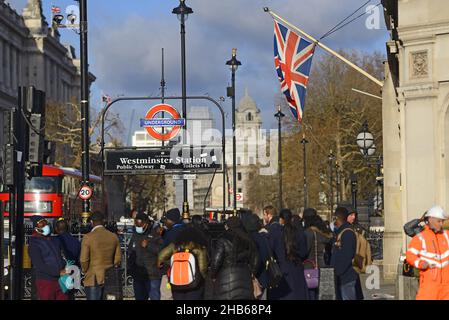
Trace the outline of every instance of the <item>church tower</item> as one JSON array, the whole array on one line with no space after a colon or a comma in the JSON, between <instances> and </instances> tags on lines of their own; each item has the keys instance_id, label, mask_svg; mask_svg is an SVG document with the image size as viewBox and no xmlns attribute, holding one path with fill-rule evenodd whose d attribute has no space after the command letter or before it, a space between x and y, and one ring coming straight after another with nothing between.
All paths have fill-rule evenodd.
<instances>
[{"instance_id":1,"label":"church tower","mask_svg":"<svg viewBox=\"0 0 449 320\"><path fill-rule=\"evenodd\" d=\"M244 97L240 101L236 110L236 140L237 172L237 186L236 191L239 195L237 206L247 208L246 201L248 197L247 190L247 185L251 177L251 166L258 165L258 149L260 145L261 131L260 131L262 124L261 113L254 100L249 94L248 89L246 89ZM232 172L232 140L228 148L229 151L231 156L227 163L231 175Z\"/></svg>"}]
</instances>

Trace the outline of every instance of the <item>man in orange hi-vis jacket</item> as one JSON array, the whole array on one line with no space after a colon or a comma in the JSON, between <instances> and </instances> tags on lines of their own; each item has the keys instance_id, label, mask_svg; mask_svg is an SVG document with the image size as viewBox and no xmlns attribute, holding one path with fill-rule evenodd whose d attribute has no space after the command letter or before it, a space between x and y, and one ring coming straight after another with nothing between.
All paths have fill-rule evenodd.
<instances>
[{"instance_id":1,"label":"man in orange hi-vis jacket","mask_svg":"<svg viewBox=\"0 0 449 320\"><path fill-rule=\"evenodd\" d=\"M406 258L408 263L416 268L420 269L419 287L416 300L449 300L449 232L443 229L444 220L448 219L443 209L438 206L434 206L426 212L425 217L426 224L424 230L412 238L406 254Z\"/></svg>"}]
</instances>

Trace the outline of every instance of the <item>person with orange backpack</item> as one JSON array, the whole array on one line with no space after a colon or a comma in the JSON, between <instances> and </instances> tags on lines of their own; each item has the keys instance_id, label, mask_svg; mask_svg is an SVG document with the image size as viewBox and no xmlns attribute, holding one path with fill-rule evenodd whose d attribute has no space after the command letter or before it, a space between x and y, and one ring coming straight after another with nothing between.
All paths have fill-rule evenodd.
<instances>
[{"instance_id":1,"label":"person with orange backpack","mask_svg":"<svg viewBox=\"0 0 449 320\"><path fill-rule=\"evenodd\" d=\"M409 264L420 270L419 281L419 288L416 297L417 300L449 300L449 231L443 229L444 221L449 218L440 206L434 206L428 210L424 216L425 226L423 230L412 238L406 253L406 259Z\"/></svg>"},{"instance_id":2,"label":"person with orange backpack","mask_svg":"<svg viewBox=\"0 0 449 320\"><path fill-rule=\"evenodd\" d=\"M160 252L158 256L158 265L161 269L165 263L169 262L168 279L172 294L174 300L203 300L205 281L207 274L208 263L207 250L207 243L203 235L198 229L190 225L188 225L181 229L172 243L171 243Z\"/></svg>"}]
</instances>

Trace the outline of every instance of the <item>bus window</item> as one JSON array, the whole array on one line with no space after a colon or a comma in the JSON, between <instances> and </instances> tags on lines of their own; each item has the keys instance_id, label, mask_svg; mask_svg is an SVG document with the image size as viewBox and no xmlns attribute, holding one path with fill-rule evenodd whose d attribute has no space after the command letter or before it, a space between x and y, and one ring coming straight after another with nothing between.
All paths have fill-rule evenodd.
<instances>
[{"instance_id":1,"label":"bus window","mask_svg":"<svg viewBox=\"0 0 449 320\"><path fill-rule=\"evenodd\" d=\"M61 190L62 194L66 194L67 192L67 181L65 177L62 180L62 186Z\"/></svg>"},{"instance_id":2,"label":"bus window","mask_svg":"<svg viewBox=\"0 0 449 320\"><path fill-rule=\"evenodd\" d=\"M60 181L59 177L53 176L55 177L34 177L30 180L26 178L25 185L25 192L28 193L57 193L59 190L59 181Z\"/></svg>"},{"instance_id":3,"label":"bus window","mask_svg":"<svg viewBox=\"0 0 449 320\"><path fill-rule=\"evenodd\" d=\"M71 177L70 178L71 190L70 195L76 197L78 194L78 187L77 182L78 182L75 178Z\"/></svg>"},{"instance_id":4,"label":"bus window","mask_svg":"<svg viewBox=\"0 0 449 320\"><path fill-rule=\"evenodd\" d=\"M74 191L73 192L72 178L69 176L65 176L63 179L63 185L62 192L63 194L72 195Z\"/></svg>"}]
</instances>

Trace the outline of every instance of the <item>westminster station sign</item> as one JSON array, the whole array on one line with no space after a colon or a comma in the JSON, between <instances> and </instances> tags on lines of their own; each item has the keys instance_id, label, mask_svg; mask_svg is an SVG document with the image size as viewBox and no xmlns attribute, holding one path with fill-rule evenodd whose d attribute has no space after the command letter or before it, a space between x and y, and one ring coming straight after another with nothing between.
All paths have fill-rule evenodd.
<instances>
[{"instance_id":1,"label":"westminster station sign","mask_svg":"<svg viewBox=\"0 0 449 320\"><path fill-rule=\"evenodd\" d=\"M181 148L163 149L105 149L105 166L104 175L135 174L150 174L173 173L173 174L186 172L193 173L200 172L206 173L222 169L222 152L221 147L186 147L181 150Z\"/></svg>"}]
</instances>

